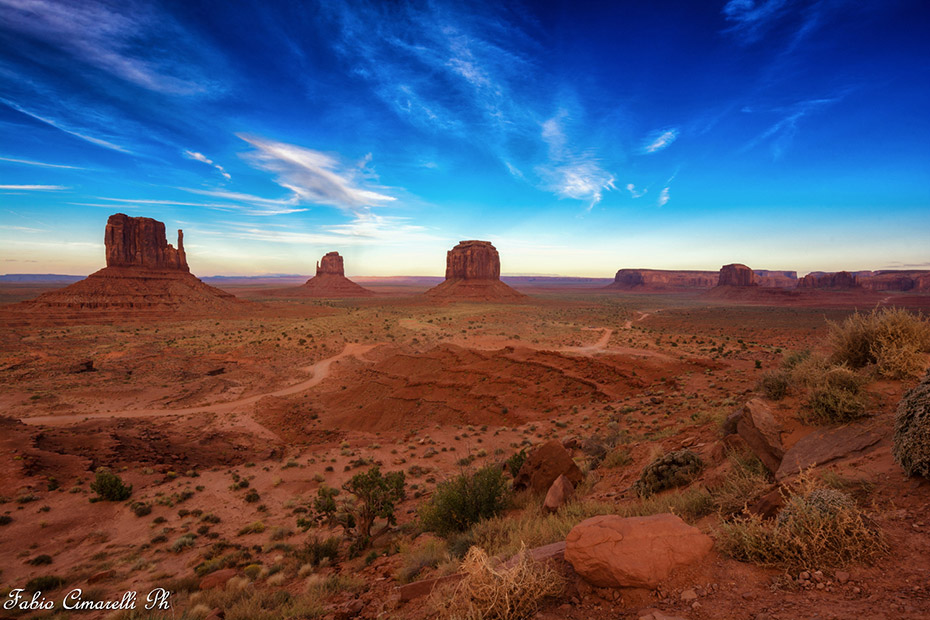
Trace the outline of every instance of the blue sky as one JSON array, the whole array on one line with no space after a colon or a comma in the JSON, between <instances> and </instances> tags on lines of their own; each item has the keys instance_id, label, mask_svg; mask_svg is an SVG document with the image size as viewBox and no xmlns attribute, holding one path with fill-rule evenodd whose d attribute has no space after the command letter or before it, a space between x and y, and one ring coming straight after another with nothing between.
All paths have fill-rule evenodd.
<instances>
[{"instance_id":1,"label":"blue sky","mask_svg":"<svg viewBox=\"0 0 930 620\"><path fill-rule=\"evenodd\" d=\"M922 1L735 0L712 2L494 3L432 2L54 2L50 0L0 0L0 273L88 273L103 266L103 226L112 212L153 217L184 231L191 270L197 274L312 273L314 262L328 250L344 254L348 275L442 275L446 250L462 239L491 239L502 253L502 272L610 277L620 267L712 269L733 261L768 269L822 270L930 267L930 42L930 11Z\"/></svg>"}]
</instances>

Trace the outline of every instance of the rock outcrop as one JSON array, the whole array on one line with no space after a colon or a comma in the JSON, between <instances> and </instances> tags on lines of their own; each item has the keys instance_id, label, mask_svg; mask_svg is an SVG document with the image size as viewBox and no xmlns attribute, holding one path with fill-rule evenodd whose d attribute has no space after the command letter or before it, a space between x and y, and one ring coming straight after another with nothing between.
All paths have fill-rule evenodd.
<instances>
[{"instance_id":1,"label":"rock outcrop","mask_svg":"<svg viewBox=\"0 0 930 620\"><path fill-rule=\"evenodd\" d=\"M565 449L560 441L553 439L539 446L530 452L520 469L515 475L513 485L514 490L530 489L539 494L547 493L551 486L560 476L564 476L572 485L576 485L583 480L583 474L572 458L571 454Z\"/></svg>"},{"instance_id":2,"label":"rock outcrop","mask_svg":"<svg viewBox=\"0 0 930 620\"><path fill-rule=\"evenodd\" d=\"M768 406L761 399L751 399L740 409L726 419L723 430L729 444L744 443L762 462L773 474L780 468L785 451L781 438L783 431L781 426L774 417Z\"/></svg>"},{"instance_id":3,"label":"rock outcrop","mask_svg":"<svg viewBox=\"0 0 930 620\"><path fill-rule=\"evenodd\" d=\"M105 231L106 267L137 267L145 269L189 271L183 246L183 231L178 229L178 249L167 243L164 223L150 218L142 217L132 217L120 213L109 216Z\"/></svg>"},{"instance_id":4,"label":"rock outcrop","mask_svg":"<svg viewBox=\"0 0 930 620\"><path fill-rule=\"evenodd\" d=\"M820 429L812 432L796 442L785 454L781 464L775 474L776 480L780 482L812 467L816 467L862 453L878 443L881 436L867 429L851 426L840 427Z\"/></svg>"},{"instance_id":5,"label":"rock outcrop","mask_svg":"<svg viewBox=\"0 0 930 620\"><path fill-rule=\"evenodd\" d=\"M551 485L546 495L544 502L544 508L551 512L555 512L569 501L574 495L574 486L564 474L558 477Z\"/></svg>"},{"instance_id":6,"label":"rock outcrop","mask_svg":"<svg viewBox=\"0 0 930 620\"><path fill-rule=\"evenodd\" d=\"M615 276L614 282L605 288L612 289L631 290L640 289L674 289L681 288L694 289L711 288L717 284L718 272L710 271L686 271L647 269L619 269Z\"/></svg>"},{"instance_id":7,"label":"rock outcrop","mask_svg":"<svg viewBox=\"0 0 930 620\"><path fill-rule=\"evenodd\" d=\"M488 241L469 240L462 241L447 253L445 281L427 291L426 295L436 298L454 298L472 300L513 300L523 298L522 294L500 281L500 259L496 248Z\"/></svg>"},{"instance_id":8,"label":"rock outcrop","mask_svg":"<svg viewBox=\"0 0 930 620\"><path fill-rule=\"evenodd\" d=\"M316 275L301 286L269 291L265 294L275 296L294 297L339 298L373 296L373 292L361 286L345 277L343 257L336 251L326 253L316 265Z\"/></svg>"},{"instance_id":9,"label":"rock outcrop","mask_svg":"<svg viewBox=\"0 0 930 620\"><path fill-rule=\"evenodd\" d=\"M187 311L227 309L243 303L230 294L205 284L190 273L183 245L183 232L178 230L178 249L167 243L164 223L149 218L115 214L109 217L104 234L106 267L67 287L45 293L30 302L23 302L22 310L42 309L53 312L90 311L106 314L112 311Z\"/></svg>"},{"instance_id":10,"label":"rock outcrop","mask_svg":"<svg viewBox=\"0 0 930 620\"><path fill-rule=\"evenodd\" d=\"M731 264L720 267L717 285L724 286L745 287L758 285L754 272L747 266L743 264Z\"/></svg>"},{"instance_id":11,"label":"rock outcrop","mask_svg":"<svg viewBox=\"0 0 930 620\"><path fill-rule=\"evenodd\" d=\"M566 537L565 558L585 581L597 587L624 587L655 588L677 568L699 561L713 548L713 542L709 537L671 513L666 513L643 517L622 517L615 515L607 515L590 518L575 526Z\"/></svg>"},{"instance_id":12,"label":"rock outcrop","mask_svg":"<svg viewBox=\"0 0 930 620\"><path fill-rule=\"evenodd\" d=\"M898 270L886 270L882 271L863 271L854 273L860 285L867 290L878 291L896 291L922 293L930 292L930 271L924 270L912 270L908 271Z\"/></svg>"},{"instance_id":13,"label":"rock outcrop","mask_svg":"<svg viewBox=\"0 0 930 620\"><path fill-rule=\"evenodd\" d=\"M797 271L792 271L766 270L754 269L753 271L756 277L756 280L761 287L774 288L793 288L797 286L798 282Z\"/></svg>"},{"instance_id":14,"label":"rock outcrop","mask_svg":"<svg viewBox=\"0 0 930 620\"><path fill-rule=\"evenodd\" d=\"M810 273L805 276L798 282L797 287L803 289L820 289L845 290L859 288L859 282L857 276L845 271L831 273Z\"/></svg>"}]
</instances>

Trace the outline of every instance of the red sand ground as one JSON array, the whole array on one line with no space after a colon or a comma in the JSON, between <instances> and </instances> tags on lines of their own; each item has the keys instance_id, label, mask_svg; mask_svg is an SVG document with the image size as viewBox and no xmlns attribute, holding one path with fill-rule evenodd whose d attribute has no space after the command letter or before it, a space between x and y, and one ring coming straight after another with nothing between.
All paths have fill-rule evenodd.
<instances>
[{"instance_id":1,"label":"red sand ground","mask_svg":"<svg viewBox=\"0 0 930 620\"><path fill-rule=\"evenodd\" d=\"M337 487L371 460L408 472L408 497L397 509L402 530L375 548L381 555L366 565L364 557L316 571L363 577L360 593L339 592L323 602L331 610L357 595L365 604L361 617L427 618L433 615L427 601L397 602L395 574L405 555L394 550L409 543L416 510L440 480L461 471L463 457L475 466L501 461L521 446L554 437L595 435L614 423L632 435L630 466L597 470L587 497L621 505L635 500L629 488L659 446L668 452L688 443L711 465L696 484L712 481L725 468L718 421L752 396L761 373L778 365L785 351L822 346L828 320L840 320L855 308L906 303L927 309L926 297L806 298L805 303L706 298L699 295L532 289L524 303L435 303L365 282L381 294L371 299L323 301L266 300L252 282L246 286L254 302L232 314L53 318L0 312L0 511L14 520L0 528L0 584L17 588L35 576L54 574L105 596L172 583L177 590L214 543L224 540L247 550L253 562L282 572L258 577L252 588L303 593L306 580L282 545L300 546L310 535L297 530L294 508L309 503L321 484ZM893 411L910 382L883 381L870 384L874 415L862 423L883 437L872 451L831 465L842 475L875 485L868 499L892 551L873 566L851 566L849 583L810 591L787 582L783 571L740 563L714 552L704 564L678 574L656 591L575 589L543 610L540 618L633 618L649 606L686 618L921 618L930 616L930 521L927 517L929 482L906 479L890 456ZM107 465L134 486L132 500L152 502L152 514L137 518L125 503L89 502L93 469ZM791 444L810 429L795 416L802 406L794 396L773 405ZM247 479L261 500L245 502L246 489L231 490L235 475ZM185 532L197 533L193 546L175 554L168 546ZM177 613L194 609L200 594L176 594ZM696 589L699 606L693 608L677 595L683 587ZM243 527L260 520L265 532L239 534ZM712 515L698 524L711 533L718 523ZM35 566L27 562L46 553L53 563ZM207 512L220 518L214 525L201 521Z\"/></svg>"}]
</instances>

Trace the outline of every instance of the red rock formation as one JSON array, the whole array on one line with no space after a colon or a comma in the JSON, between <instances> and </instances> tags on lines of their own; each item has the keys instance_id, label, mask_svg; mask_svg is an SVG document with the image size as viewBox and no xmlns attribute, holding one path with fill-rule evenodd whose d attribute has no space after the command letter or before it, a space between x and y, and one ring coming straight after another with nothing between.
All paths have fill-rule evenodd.
<instances>
[{"instance_id":1,"label":"red rock formation","mask_svg":"<svg viewBox=\"0 0 930 620\"><path fill-rule=\"evenodd\" d=\"M730 264L722 267L719 272L718 286L732 286L741 287L758 285L753 270L742 264Z\"/></svg>"},{"instance_id":2,"label":"red rock formation","mask_svg":"<svg viewBox=\"0 0 930 620\"><path fill-rule=\"evenodd\" d=\"M461 242L447 253L446 280L425 293L434 298L453 298L475 300L519 299L524 296L500 281L500 261L498 252L490 242L471 240Z\"/></svg>"},{"instance_id":3,"label":"red rock formation","mask_svg":"<svg viewBox=\"0 0 930 620\"><path fill-rule=\"evenodd\" d=\"M858 277L845 271L840 272L821 274L810 273L803 277L798 283L797 287L807 289L851 289L859 287Z\"/></svg>"},{"instance_id":4,"label":"red rock formation","mask_svg":"<svg viewBox=\"0 0 930 620\"><path fill-rule=\"evenodd\" d=\"M687 271L644 269L620 269L616 274L614 282L605 288L627 290L640 288L649 289L682 288L711 288L717 284L718 272L710 271Z\"/></svg>"},{"instance_id":5,"label":"red rock formation","mask_svg":"<svg viewBox=\"0 0 930 620\"><path fill-rule=\"evenodd\" d=\"M930 291L930 271L924 270L912 270L908 271L894 270L886 270L874 272L860 272L856 273L860 285L867 290L878 291L899 291L926 292Z\"/></svg>"},{"instance_id":6,"label":"red rock formation","mask_svg":"<svg viewBox=\"0 0 930 620\"><path fill-rule=\"evenodd\" d=\"M755 268L753 271L760 286L770 288L792 288L796 287L798 283L797 272L793 271L759 270Z\"/></svg>"},{"instance_id":7,"label":"red rock formation","mask_svg":"<svg viewBox=\"0 0 930 620\"><path fill-rule=\"evenodd\" d=\"M361 297L375 295L372 291L362 287L344 276L344 266L343 257L336 251L326 253L316 265L316 275L301 286L267 291L267 295L286 297L305 297L328 298Z\"/></svg>"},{"instance_id":8,"label":"red rock formation","mask_svg":"<svg viewBox=\"0 0 930 620\"><path fill-rule=\"evenodd\" d=\"M164 224L151 218L132 217L122 214L113 214L108 220L105 231L105 254L107 266L84 279L64 288L42 294L34 300L24 303L23 310L72 311L92 310L97 312L122 311L189 311L227 309L242 303L230 294L205 284L190 274L183 246L183 234L179 229L177 250L166 242Z\"/></svg>"},{"instance_id":9,"label":"red rock formation","mask_svg":"<svg viewBox=\"0 0 930 620\"><path fill-rule=\"evenodd\" d=\"M189 271L183 246L183 232L178 230L178 249L167 243L164 223L145 217L132 217L119 213L109 216L105 231L106 265L110 267L138 267L150 269L167 269Z\"/></svg>"},{"instance_id":10,"label":"red rock formation","mask_svg":"<svg viewBox=\"0 0 930 620\"><path fill-rule=\"evenodd\" d=\"M324 274L344 276L344 268L343 257L340 256L338 252L332 251L334 252L329 252L322 257L321 261L317 263L316 272L317 276Z\"/></svg>"},{"instance_id":11,"label":"red rock formation","mask_svg":"<svg viewBox=\"0 0 930 620\"><path fill-rule=\"evenodd\" d=\"M539 494L547 493L555 480L564 475L571 484L575 485L580 483L584 476L573 460L571 454L565 449L560 441L553 439L535 448L527 457L519 471L515 473L513 485L514 490L530 489Z\"/></svg>"}]
</instances>

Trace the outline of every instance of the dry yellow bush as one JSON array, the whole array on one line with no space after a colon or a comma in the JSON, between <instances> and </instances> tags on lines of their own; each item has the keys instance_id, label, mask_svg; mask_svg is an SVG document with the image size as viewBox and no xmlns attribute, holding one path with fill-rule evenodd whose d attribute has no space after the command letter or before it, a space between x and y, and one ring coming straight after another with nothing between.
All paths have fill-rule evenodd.
<instances>
[{"instance_id":1,"label":"dry yellow bush","mask_svg":"<svg viewBox=\"0 0 930 620\"><path fill-rule=\"evenodd\" d=\"M534 561L524 549L519 553L515 564L507 568L496 566L494 560L478 547L472 547L463 560L461 570L466 576L452 588L439 590L431 597L431 602L442 620L522 620L534 617L539 609L540 604L545 598L556 596L562 592L564 585L563 577L549 565Z\"/></svg>"}]
</instances>

